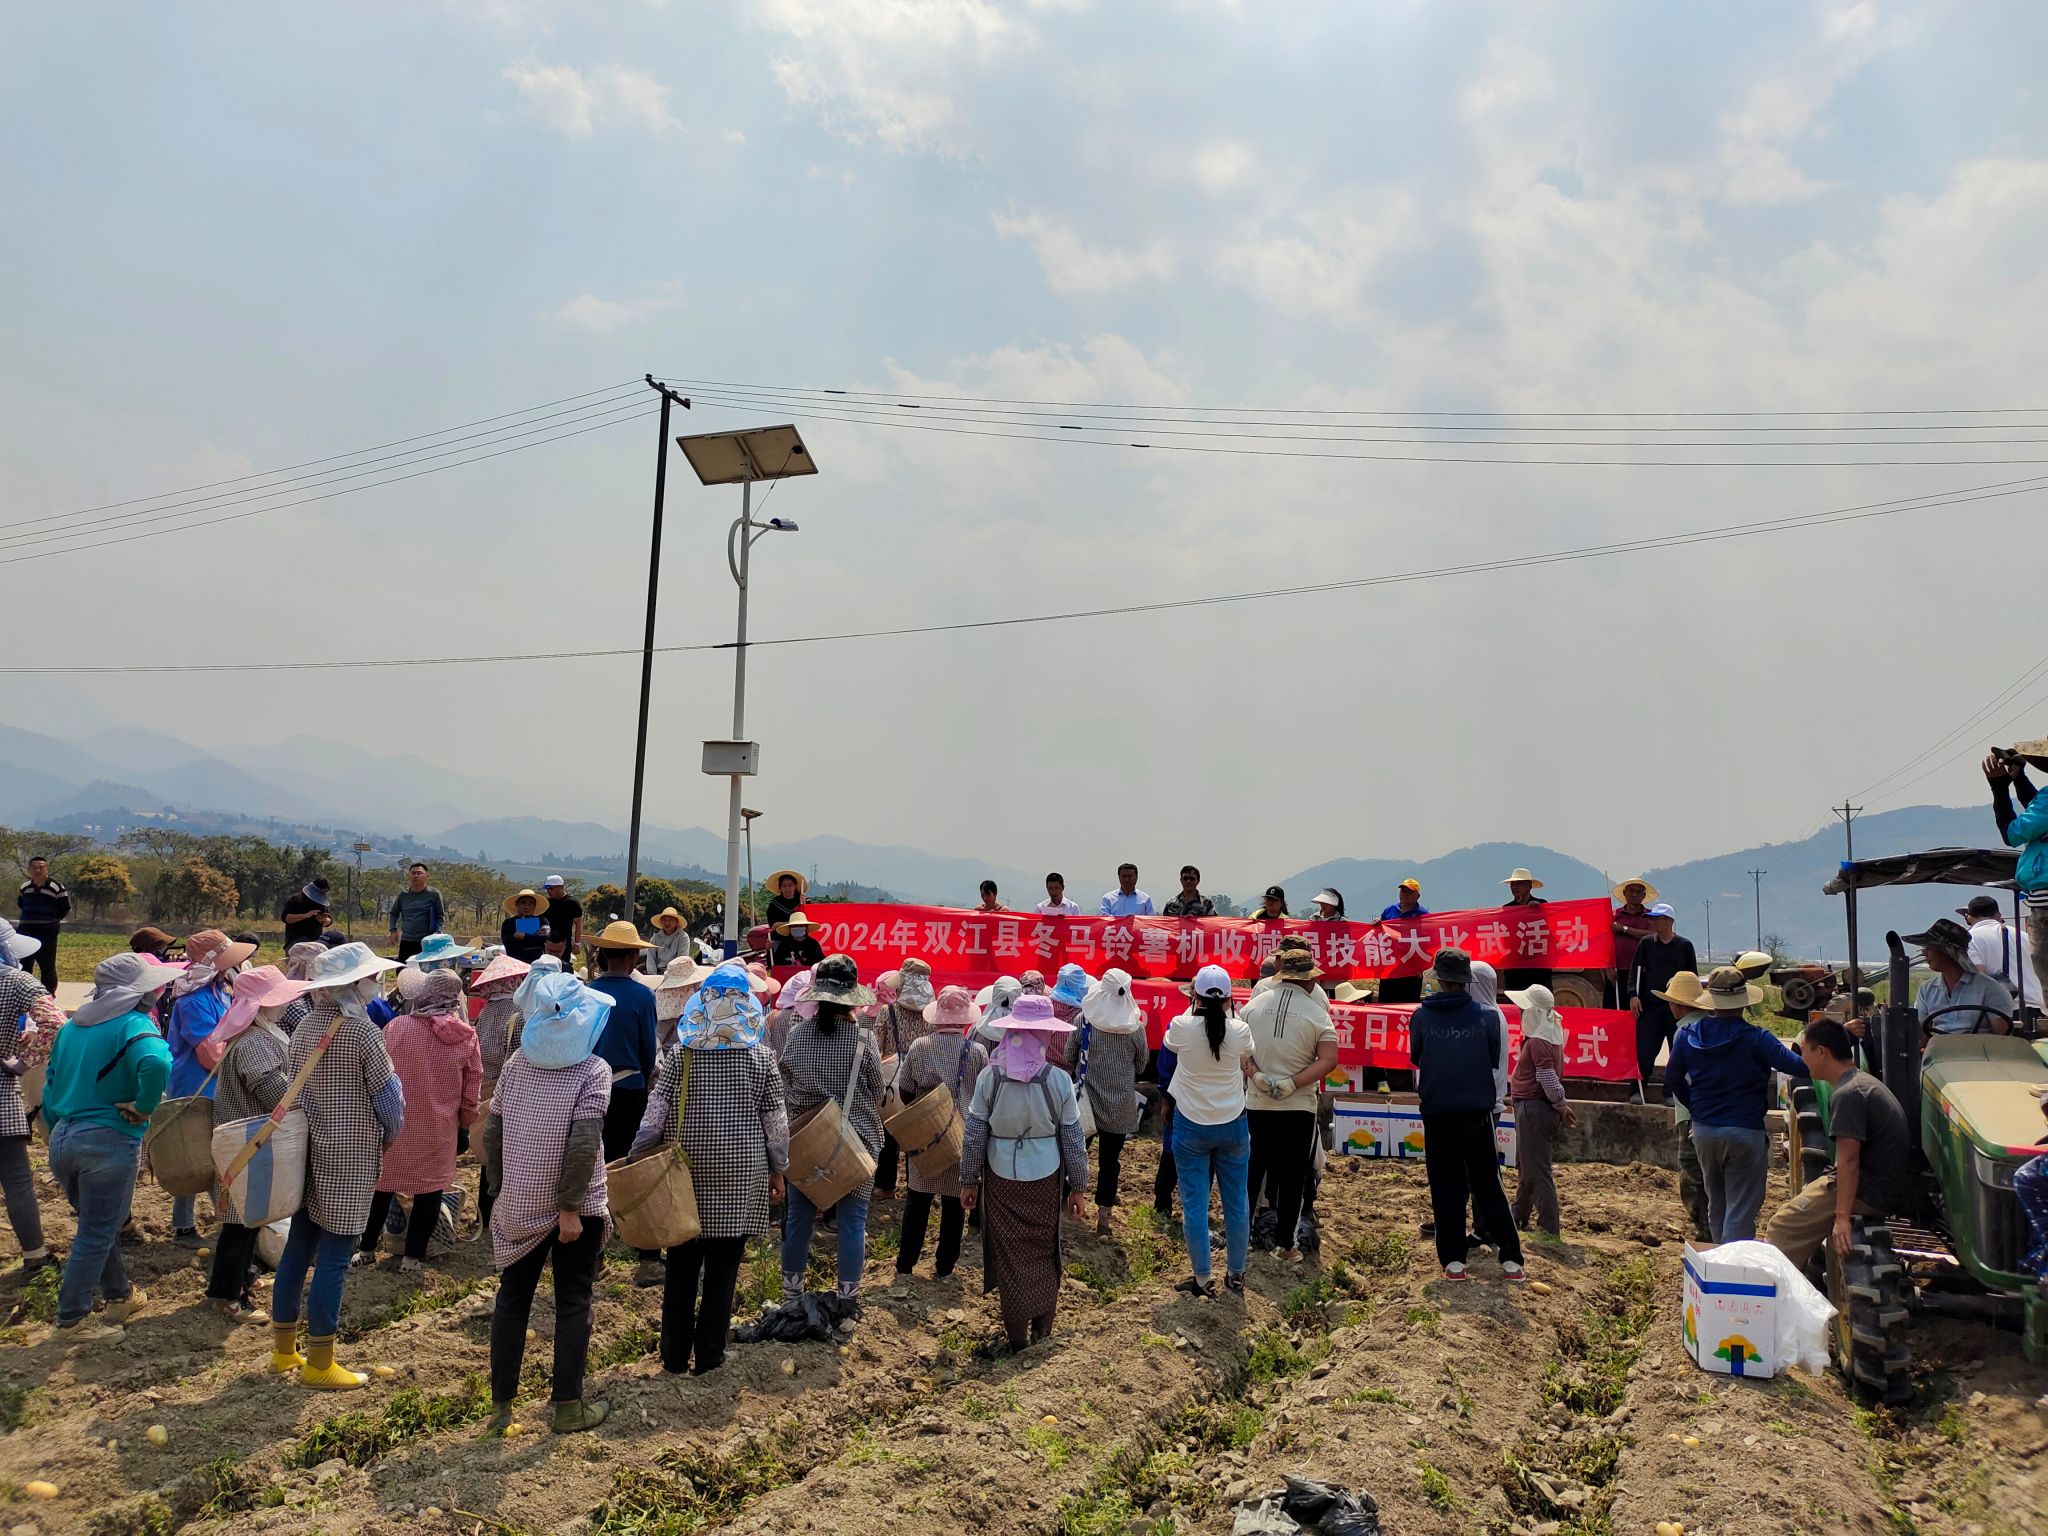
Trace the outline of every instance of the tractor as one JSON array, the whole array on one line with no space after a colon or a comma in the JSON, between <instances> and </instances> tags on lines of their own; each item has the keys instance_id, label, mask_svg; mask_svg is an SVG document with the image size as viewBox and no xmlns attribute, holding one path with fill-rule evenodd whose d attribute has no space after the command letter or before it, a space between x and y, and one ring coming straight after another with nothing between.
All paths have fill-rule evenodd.
<instances>
[{"instance_id":1,"label":"tractor","mask_svg":"<svg viewBox=\"0 0 2048 1536\"><path fill-rule=\"evenodd\" d=\"M2030 1240L2012 1185L2015 1171L2048 1148L2048 1125L2034 1090L2048 1082L2048 1042L1991 1033L1987 1011L1973 1006L1942 1012L1971 1015L1966 1031L1925 1036L1910 993L1911 962L1897 933L1887 933L1889 985L1886 1002L1871 1010L1859 1051L1864 1067L1885 1082L1919 1132L1914 1163L1915 1207L1888 1219L1856 1217L1848 1253L1826 1250L1826 1289L1837 1310L1830 1346L1836 1365L1858 1391L1894 1404L1911 1397L1910 1319L1918 1312L1971 1316L2022 1329L2026 1358L2048 1365L2048 1298L2021 1265ZM1943 850L1845 863L1825 890L1847 897L1850 988L1857 986L1856 892L1873 888L1925 884L2013 889L2016 855L2009 850ZM1794 1192L1832 1163L1826 1089L1799 1082L1789 1090L1786 1176Z\"/></svg>"}]
</instances>

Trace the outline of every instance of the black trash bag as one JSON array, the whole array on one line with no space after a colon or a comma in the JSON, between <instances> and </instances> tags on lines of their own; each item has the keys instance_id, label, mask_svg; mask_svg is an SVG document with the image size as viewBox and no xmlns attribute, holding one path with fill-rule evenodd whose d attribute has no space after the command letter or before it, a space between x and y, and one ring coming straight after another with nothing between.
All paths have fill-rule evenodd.
<instances>
[{"instance_id":1,"label":"black trash bag","mask_svg":"<svg viewBox=\"0 0 2048 1536\"><path fill-rule=\"evenodd\" d=\"M1278 1222L1277 1213L1273 1207L1266 1205L1253 1214L1249 1227L1250 1249L1264 1253L1278 1248L1277 1235Z\"/></svg>"},{"instance_id":2,"label":"black trash bag","mask_svg":"<svg viewBox=\"0 0 2048 1536\"><path fill-rule=\"evenodd\" d=\"M842 1338L841 1329L859 1318L860 1312L858 1299L841 1297L836 1293L806 1293L800 1297L766 1310L755 1320L734 1330L734 1340L744 1343L767 1341L798 1342L812 1340L836 1343Z\"/></svg>"},{"instance_id":3,"label":"black trash bag","mask_svg":"<svg viewBox=\"0 0 2048 1536\"><path fill-rule=\"evenodd\" d=\"M1378 1505L1372 1495L1353 1492L1343 1486L1321 1481L1287 1476L1281 1510L1305 1529L1321 1536L1381 1536Z\"/></svg>"}]
</instances>

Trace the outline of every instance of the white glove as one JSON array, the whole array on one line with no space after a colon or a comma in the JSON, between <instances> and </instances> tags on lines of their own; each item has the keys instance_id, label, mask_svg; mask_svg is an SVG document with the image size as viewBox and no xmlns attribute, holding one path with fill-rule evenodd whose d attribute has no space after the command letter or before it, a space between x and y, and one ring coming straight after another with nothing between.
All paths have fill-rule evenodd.
<instances>
[{"instance_id":1,"label":"white glove","mask_svg":"<svg viewBox=\"0 0 2048 1536\"><path fill-rule=\"evenodd\" d=\"M1291 1077L1279 1074L1259 1073L1255 1080L1268 1096L1277 1100L1290 1096L1295 1090L1295 1085Z\"/></svg>"}]
</instances>

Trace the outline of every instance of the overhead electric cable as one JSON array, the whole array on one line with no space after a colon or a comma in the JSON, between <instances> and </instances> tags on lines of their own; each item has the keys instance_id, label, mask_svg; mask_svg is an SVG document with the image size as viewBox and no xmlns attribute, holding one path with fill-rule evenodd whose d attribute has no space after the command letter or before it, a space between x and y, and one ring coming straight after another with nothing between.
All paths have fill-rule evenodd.
<instances>
[{"instance_id":1,"label":"overhead electric cable","mask_svg":"<svg viewBox=\"0 0 2048 1536\"><path fill-rule=\"evenodd\" d=\"M1738 539L2048 491L2048 475L2032 478L1675 533L1464 564L1285 587L1060 612L881 629L748 640L751 649L1028 626L1415 583L1493 572L1612 557L1620 554ZM204 672L256 672L483 664L640 656L641 647L548 652L296 662L0 666L0 674L66 675ZM661 655L734 650L736 641L722 641L654 647Z\"/></svg>"},{"instance_id":2,"label":"overhead electric cable","mask_svg":"<svg viewBox=\"0 0 2048 1536\"><path fill-rule=\"evenodd\" d=\"M2031 684L2048 670L2048 657L2044 657L1972 714L1900 765L1855 793L1852 799L1861 799L1912 769L1953 742L1973 732L1981 721Z\"/></svg>"}]
</instances>

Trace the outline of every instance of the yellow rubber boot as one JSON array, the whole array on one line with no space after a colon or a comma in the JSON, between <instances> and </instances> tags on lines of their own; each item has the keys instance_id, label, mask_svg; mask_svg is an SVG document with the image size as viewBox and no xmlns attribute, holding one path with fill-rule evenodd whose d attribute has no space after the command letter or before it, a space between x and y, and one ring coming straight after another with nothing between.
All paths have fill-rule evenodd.
<instances>
[{"instance_id":1,"label":"yellow rubber boot","mask_svg":"<svg viewBox=\"0 0 2048 1536\"><path fill-rule=\"evenodd\" d=\"M273 1350L268 1369L271 1374L285 1374L302 1369L307 1363L297 1350L297 1323L273 1323Z\"/></svg>"},{"instance_id":2,"label":"yellow rubber boot","mask_svg":"<svg viewBox=\"0 0 2048 1536\"><path fill-rule=\"evenodd\" d=\"M340 1367L334 1360L336 1338L329 1336L324 1338L308 1338L306 1356L300 1378L303 1385L320 1390L349 1390L363 1387L368 1381L367 1375Z\"/></svg>"}]
</instances>

